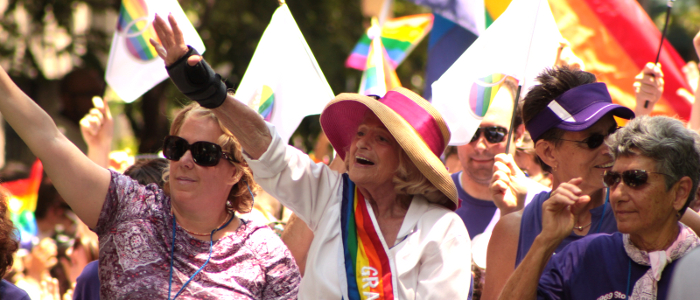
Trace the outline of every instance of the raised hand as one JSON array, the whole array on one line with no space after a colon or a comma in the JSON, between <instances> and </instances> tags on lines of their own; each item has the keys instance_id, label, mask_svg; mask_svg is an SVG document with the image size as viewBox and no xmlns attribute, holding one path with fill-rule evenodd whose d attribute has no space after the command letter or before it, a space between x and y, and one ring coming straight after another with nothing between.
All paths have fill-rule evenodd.
<instances>
[{"instance_id":1,"label":"raised hand","mask_svg":"<svg viewBox=\"0 0 700 300\"><path fill-rule=\"evenodd\" d=\"M183 34L178 25L173 15L169 13L168 18L169 25L158 15L156 15L153 25L160 42L150 38L150 43L155 47L158 54L165 62L166 66L169 66L175 63L189 51L187 44L185 43ZM194 65L197 61L201 60L201 56L198 56L198 60L189 65Z\"/></svg>"},{"instance_id":2,"label":"raised hand","mask_svg":"<svg viewBox=\"0 0 700 300\"><path fill-rule=\"evenodd\" d=\"M583 178L575 178L567 182L562 183L551 193L550 198L543 203L543 209L542 232L539 234L548 240L561 241L572 232L574 224L574 215L580 213L590 201L590 196L582 194L582 190L578 187L582 182Z\"/></svg>"},{"instance_id":3,"label":"raised hand","mask_svg":"<svg viewBox=\"0 0 700 300\"><path fill-rule=\"evenodd\" d=\"M660 64L655 65L651 62L646 64L642 71L635 77L635 81L633 85L635 90L636 102L635 113L637 116L650 114L652 111L654 106L662 96L664 89L664 83L663 74Z\"/></svg>"},{"instance_id":4,"label":"raised hand","mask_svg":"<svg viewBox=\"0 0 700 300\"><path fill-rule=\"evenodd\" d=\"M525 175L516 164L511 154L506 154L502 153L496 155L493 170L493 174L489 188L495 205L501 210L501 216L517 211L523 208L527 192L526 188L522 181L527 177Z\"/></svg>"},{"instance_id":5,"label":"raised hand","mask_svg":"<svg viewBox=\"0 0 700 300\"><path fill-rule=\"evenodd\" d=\"M169 25L157 14L153 24L160 42L151 39L150 41L166 64L166 68L171 79L178 89L190 99L198 102L201 106L212 109L220 106L225 100L227 96L226 86L222 81L220 75L215 73L213 69L202 58L196 50L185 43L183 34L179 27L173 15L168 16Z\"/></svg>"},{"instance_id":6,"label":"raised hand","mask_svg":"<svg viewBox=\"0 0 700 300\"><path fill-rule=\"evenodd\" d=\"M88 157L93 161L99 165L106 168L108 165L109 158L108 158L111 147L113 136L113 129L114 125L110 110L106 100L98 97L93 97L93 103L94 107L80 121L81 133L88 147Z\"/></svg>"}]
</instances>

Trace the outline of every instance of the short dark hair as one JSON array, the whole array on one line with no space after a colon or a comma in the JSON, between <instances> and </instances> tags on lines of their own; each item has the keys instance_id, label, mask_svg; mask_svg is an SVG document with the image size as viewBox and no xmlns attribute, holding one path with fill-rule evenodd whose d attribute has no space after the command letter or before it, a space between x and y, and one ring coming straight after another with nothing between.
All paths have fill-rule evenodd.
<instances>
[{"instance_id":1,"label":"short dark hair","mask_svg":"<svg viewBox=\"0 0 700 300\"><path fill-rule=\"evenodd\" d=\"M161 158L154 158L152 159L142 159L136 160L136 162L125 170L123 174L130 177L143 185L147 185L151 183L156 183L162 189L164 183L163 176L164 171L168 166L168 160Z\"/></svg>"},{"instance_id":2,"label":"short dark hair","mask_svg":"<svg viewBox=\"0 0 700 300\"><path fill-rule=\"evenodd\" d=\"M534 117L548 106L550 102L567 91L575 87L596 82L595 74L571 68L567 66L558 66L560 67L548 68L535 78L540 83L532 87L523 100L522 115L522 119L525 124L529 123ZM543 133L538 139L550 141L557 145L564 131L555 127ZM552 172L551 167L546 164L536 155L536 160L545 172Z\"/></svg>"}]
</instances>

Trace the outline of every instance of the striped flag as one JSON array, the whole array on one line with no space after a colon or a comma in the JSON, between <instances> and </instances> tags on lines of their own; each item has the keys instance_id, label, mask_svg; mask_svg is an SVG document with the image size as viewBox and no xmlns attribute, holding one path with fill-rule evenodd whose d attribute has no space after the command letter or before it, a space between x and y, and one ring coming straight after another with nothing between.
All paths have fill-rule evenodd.
<instances>
[{"instance_id":1,"label":"striped flag","mask_svg":"<svg viewBox=\"0 0 700 300\"><path fill-rule=\"evenodd\" d=\"M605 82L615 103L633 108L635 107L634 78L647 62L653 62L658 50L661 34L659 30L636 0L609 0L605 1L587 0L550 0L552 11L562 34L570 43L573 51L584 63L587 71L596 75L598 81ZM664 41L660 59L665 82L665 88L661 99L654 107L653 113L679 117L685 120L689 119L691 104L685 99L676 94L680 87L692 91L687 82L681 69L686 64L670 43Z\"/></svg>"},{"instance_id":2,"label":"striped flag","mask_svg":"<svg viewBox=\"0 0 700 300\"><path fill-rule=\"evenodd\" d=\"M327 103L335 97L293 17L287 5L283 4L275 11L269 24L259 42L249 65L236 92L235 98L257 111L269 122L275 125L277 131L284 141L288 141L304 117L308 115L320 114Z\"/></svg>"},{"instance_id":3,"label":"striped flag","mask_svg":"<svg viewBox=\"0 0 700 300\"><path fill-rule=\"evenodd\" d=\"M401 17L386 21L382 26L381 33L381 41L388 55L388 61L392 68L396 68L424 38L432 28L433 22L433 14L421 14L416 15ZM346 61L346 67L361 70L365 70L372 40L365 32Z\"/></svg>"},{"instance_id":4,"label":"striped flag","mask_svg":"<svg viewBox=\"0 0 700 300\"><path fill-rule=\"evenodd\" d=\"M200 53L204 53L205 48L201 39L176 0L122 0L121 8L116 30L113 37L105 76L105 80L121 99L127 102L132 102L156 85L168 77L163 61L159 59L155 49L149 42L150 38L157 39L152 23L156 14L164 17L172 13L184 35L185 42L193 47Z\"/></svg>"},{"instance_id":5,"label":"striped flag","mask_svg":"<svg viewBox=\"0 0 700 300\"><path fill-rule=\"evenodd\" d=\"M37 159L33 164L28 178L11 181L0 184L0 189L7 198L11 219L20 232L20 237L23 242L27 241L37 234L37 227L34 215L37 203L39 187L40 187L43 175L43 166L40 160Z\"/></svg>"},{"instance_id":6,"label":"striped flag","mask_svg":"<svg viewBox=\"0 0 700 300\"><path fill-rule=\"evenodd\" d=\"M382 97L390 90L401 85L395 71L386 58L388 55L382 43L383 40L380 34L380 29L376 19L372 19L372 26L367 30L367 35L373 38L370 47L365 69L360 84L359 93L366 95L376 95Z\"/></svg>"}]
</instances>

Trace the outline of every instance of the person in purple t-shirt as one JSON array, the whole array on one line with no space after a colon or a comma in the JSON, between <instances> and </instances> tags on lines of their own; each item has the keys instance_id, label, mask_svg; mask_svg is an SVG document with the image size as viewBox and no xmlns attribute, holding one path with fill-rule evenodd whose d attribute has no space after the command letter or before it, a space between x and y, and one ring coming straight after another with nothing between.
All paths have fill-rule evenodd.
<instances>
[{"instance_id":1,"label":"person in purple t-shirt","mask_svg":"<svg viewBox=\"0 0 700 300\"><path fill-rule=\"evenodd\" d=\"M455 212L462 218L472 240L478 235L482 234L493 220L497 220L500 215L504 215L522 208L523 204L511 206L506 202L495 202L489 188L493 176L496 154L505 153L509 126L511 122L510 118L513 114L513 103L518 84L511 78L507 78L497 93L479 127L469 143L457 147L458 158L463 171L452 174L452 178L456 185L462 204ZM524 127L520 126L522 122L520 117L516 117L512 139L517 140L523 136ZM511 147L510 155L515 154L515 147ZM501 206L498 217L493 217Z\"/></svg>"},{"instance_id":2,"label":"person in purple t-shirt","mask_svg":"<svg viewBox=\"0 0 700 300\"><path fill-rule=\"evenodd\" d=\"M619 232L611 234L594 234L571 243L553 256L554 251L575 227L575 213L586 207L592 198L581 190L582 178L575 178L560 185L543 205L543 227L521 263L507 282L499 299L666 299L676 261L700 245L700 240L693 230L679 222L695 195L700 177L700 134L686 127L681 121L665 116L648 117L643 116L631 121L608 139L607 143L614 160L612 168L604 172L603 181L610 191L610 201ZM588 84L577 89L596 89Z\"/></svg>"}]
</instances>

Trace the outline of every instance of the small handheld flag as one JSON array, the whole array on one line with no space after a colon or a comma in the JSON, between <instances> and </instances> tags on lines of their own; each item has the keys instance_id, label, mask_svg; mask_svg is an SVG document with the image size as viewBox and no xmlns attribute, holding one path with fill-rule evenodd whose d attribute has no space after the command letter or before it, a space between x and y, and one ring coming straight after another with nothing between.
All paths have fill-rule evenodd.
<instances>
[{"instance_id":1,"label":"small handheld flag","mask_svg":"<svg viewBox=\"0 0 700 300\"><path fill-rule=\"evenodd\" d=\"M389 64L394 69L400 65L403 61L422 40L432 28L433 22L433 14L421 14L416 15L401 17L386 21L381 27L381 41L386 50ZM350 55L346 61L346 67L361 70L365 70L371 46L372 40L366 32L360 39Z\"/></svg>"}]
</instances>

